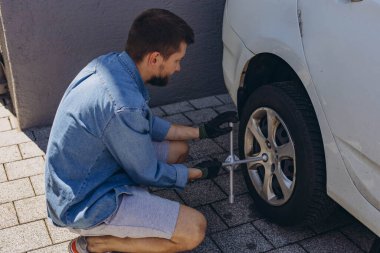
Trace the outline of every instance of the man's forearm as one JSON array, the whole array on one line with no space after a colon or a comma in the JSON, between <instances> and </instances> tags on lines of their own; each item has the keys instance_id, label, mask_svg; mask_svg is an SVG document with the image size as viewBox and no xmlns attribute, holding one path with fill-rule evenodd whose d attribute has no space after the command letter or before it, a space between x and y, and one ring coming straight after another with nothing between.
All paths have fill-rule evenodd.
<instances>
[{"instance_id":1,"label":"man's forearm","mask_svg":"<svg viewBox=\"0 0 380 253\"><path fill-rule=\"evenodd\" d=\"M199 128L197 127L191 127L173 124L172 124L165 139L167 140L176 141L180 141L191 140L199 138Z\"/></svg>"},{"instance_id":2,"label":"man's forearm","mask_svg":"<svg viewBox=\"0 0 380 253\"><path fill-rule=\"evenodd\" d=\"M188 181L190 181L190 182L194 180L198 179L202 177L202 171L200 169L196 168L188 168L189 172L188 177Z\"/></svg>"}]
</instances>

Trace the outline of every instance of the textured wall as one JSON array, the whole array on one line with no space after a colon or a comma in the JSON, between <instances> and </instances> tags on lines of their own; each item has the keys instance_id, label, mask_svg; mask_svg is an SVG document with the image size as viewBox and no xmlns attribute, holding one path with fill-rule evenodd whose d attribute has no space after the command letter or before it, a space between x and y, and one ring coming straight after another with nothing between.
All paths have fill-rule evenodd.
<instances>
[{"instance_id":1,"label":"textured wall","mask_svg":"<svg viewBox=\"0 0 380 253\"><path fill-rule=\"evenodd\" d=\"M147 8L164 8L172 11L186 20L194 29L196 36L196 43L188 48L188 52L182 64L182 71L171 79L169 87L163 88L150 88L152 97L151 105L156 105L225 92L222 71L222 52L221 31L224 0L205 0L201 1L193 0L109 0L105 1L85 0L78 1L70 0L35 0L31 1L11 0L0 0L3 35L1 40L12 97L21 128L50 124L62 95L70 82L83 66L96 56L113 51L119 51L123 50L130 25L136 16Z\"/></svg>"}]
</instances>

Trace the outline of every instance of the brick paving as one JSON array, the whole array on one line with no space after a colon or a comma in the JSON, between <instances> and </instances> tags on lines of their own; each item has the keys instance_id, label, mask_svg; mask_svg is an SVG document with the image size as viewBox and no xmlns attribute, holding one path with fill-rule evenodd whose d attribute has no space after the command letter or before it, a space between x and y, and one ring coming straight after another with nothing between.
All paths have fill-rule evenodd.
<instances>
[{"instance_id":1,"label":"brick paving","mask_svg":"<svg viewBox=\"0 0 380 253\"><path fill-rule=\"evenodd\" d=\"M228 204L229 177L227 171L222 170L217 178L210 180L197 181L190 184L181 192L174 190L151 188L154 194L183 203L195 208L204 214L208 221L207 236L203 243L192 252L265 252L277 253L318 252L368 252L375 235L342 209L338 209L328 220L308 227L281 227L268 221L258 213L245 185L241 171L237 171L235 178L235 204ZM46 211L43 168L44 156L51 127L32 128L22 132L17 130L17 122L10 109L10 100L5 97L0 97L0 252L31 252L36 253L67 252L68 241L77 236L65 229L55 227L47 220ZM228 94L222 94L153 108L154 113L173 122L188 125L195 125L207 120L226 110L234 110L235 108ZM213 157L223 160L228 156L229 142L228 135L214 139L190 142L191 149L188 166ZM235 136L238 128L234 128Z\"/></svg>"}]
</instances>

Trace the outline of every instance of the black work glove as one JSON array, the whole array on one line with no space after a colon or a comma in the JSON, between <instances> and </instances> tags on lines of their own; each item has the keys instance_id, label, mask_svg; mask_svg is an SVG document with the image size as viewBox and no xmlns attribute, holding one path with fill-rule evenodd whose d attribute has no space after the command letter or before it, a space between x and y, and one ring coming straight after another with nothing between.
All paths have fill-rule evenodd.
<instances>
[{"instance_id":1,"label":"black work glove","mask_svg":"<svg viewBox=\"0 0 380 253\"><path fill-rule=\"evenodd\" d=\"M199 179L211 179L217 177L218 174L222 165L222 163L216 159L214 158L213 160L209 160L201 162L195 165L194 168L200 169L202 172L202 177Z\"/></svg>"},{"instance_id":2,"label":"black work glove","mask_svg":"<svg viewBox=\"0 0 380 253\"><path fill-rule=\"evenodd\" d=\"M228 111L223 113L222 113L213 119L203 124L199 127L199 138L202 139L209 138L213 138L229 133L233 129L229 126L222 128L220 126L225 123L231 122L235 123L239 121L238 120L237 113L234 111Z\"/></svg>"}]
</instances>

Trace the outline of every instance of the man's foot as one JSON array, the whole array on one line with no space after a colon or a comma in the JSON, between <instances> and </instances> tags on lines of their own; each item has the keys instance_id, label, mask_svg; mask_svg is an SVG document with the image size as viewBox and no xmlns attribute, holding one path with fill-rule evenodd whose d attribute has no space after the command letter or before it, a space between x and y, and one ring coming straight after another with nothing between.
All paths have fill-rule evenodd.
<instances>
[{"instance_id":1,"label":"man's foot","mask_svg":"<svg viewBox=\"0 0 380 253\"><path fill-rule=\"evenodd\" d=\"M68 252L71 253L89 253L87 250L87 243L85 237L81 236L79 237L74 239L69 243L68 248Z\"/></svg>"}]
</instances>

